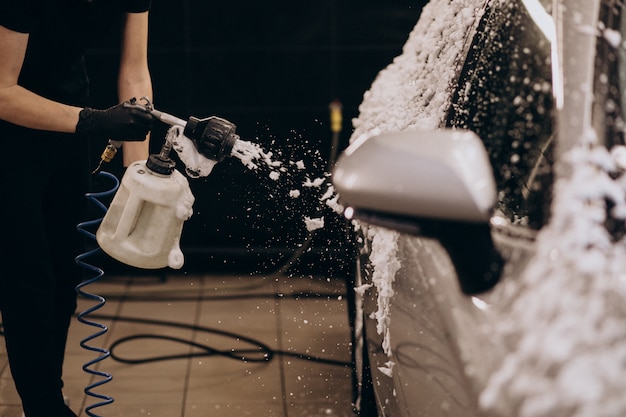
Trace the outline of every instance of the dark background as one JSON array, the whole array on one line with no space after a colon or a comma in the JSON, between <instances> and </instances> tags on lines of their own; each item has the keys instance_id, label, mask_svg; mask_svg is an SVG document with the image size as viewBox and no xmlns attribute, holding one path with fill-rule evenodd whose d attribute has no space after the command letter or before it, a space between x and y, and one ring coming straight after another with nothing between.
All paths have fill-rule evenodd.
<instances>
[{"instance_id":1,"label":"dark background","mask_svg":"<svg viewBox=\"0 0 626 417\"><path fill-rule=\"evenodd\" d=\"M316 233L307 254L315 254L310 262L340 262L345 256L347 235L344 220L316 202L326 189L304 189L299 186L308 176L313 179L328 173L333 135L330 129L329 104L338 99L343 107L343 131L334 136L342 150L351 134L351 119L356 116L364 93L381 70L400 54L426 0L319 0L314 2L233 0L226 2L199 0L154 0L150 16L149 61L153 80L155 108L182 118L218 115L235 123L242 139L258 143L290 168L278 181L270 180L264 170L251 171L232 157L218 164L209 177L189 180L196 199L193 217L185 223L181 244L189 267L196 260L199 265L246 265L253 268L277 266L301 246L308 235L302 217L324 215L326 227ZM107 107L116 103L116 85L119 33L112 33L88 55L94 107ZM163 143L166 127L158 126L152 133L152 149L157 153ZM306 173L294 169L288 162L303 160L307 167ZM303 190L301 198L293 199L288 196L289 189ZM119 158L108 168L115 173L121 170Z\"/></svg>"}]
</instances>

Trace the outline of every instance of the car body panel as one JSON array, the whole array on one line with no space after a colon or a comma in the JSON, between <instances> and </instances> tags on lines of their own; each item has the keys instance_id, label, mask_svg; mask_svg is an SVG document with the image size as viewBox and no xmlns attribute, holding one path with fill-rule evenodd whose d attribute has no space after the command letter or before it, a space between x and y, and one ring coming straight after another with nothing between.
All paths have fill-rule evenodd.
<instances>
[{"instance_id":1,"label":"car body panel","mask_svg":"<svg viewBox=\"0 0 626 417\"><path fill-rule=\"evenodd\" d=\"M394 363L392 370L393 385L396 389L394 394L395 401L382 401L385 416L401 416L476 415L475 395L464 373L460 371L463 367L455 343L451 343L452 334L447 323L452 317L441 313L441 294L446 294L445 287L452 286L456 292L457 283L454 277L454 266L444 263L434 264L404 264L396 274L394 285L394 300L389 310L391 350ZM435 242L416 238L398 240L398 257L404 260L415 259L445 250ZM374 384L386 385L389 377L381 372L389 358L384 352L372 353L372 363L380 366L373 369ZM450 280L436 282L437 288L432 287L432 278L443 272ZM365 313L377 306L365 303ZM374 328L367 328L367 335L371 334ZM458 307L463 306L468 299L464 299ZM473 312L475 307L468 305L469 310ZM374 346L379 346L382 340L378 340Z\"/></svg>"},{"instance_id":2,"label":"car body panel","mask_svg":"<svg viewBox=\"0 0 626 417\"><path fill-rule=\"evenodd\" d=\"M390 354L385 353L381 348L385 343L385 335L378 332L375 317L379 309L379 300L375 289L368 290L363 304L366 327L373 381L380 391L381 415L406 417L425 416L483 416L478 406L478 394L486 384L488 379L505 353L495 340L490 337L490 328L496 319L492 315L498 308L499 292L491 292L477 296L468 296L461 293L453 264L438 241L398 233L396 257L402 261L393 281L393 296L388 309ZM532 255L535 244L525 228L510 226L494 228L494 239L507 260L516 260L508 264L503 280L514 279L525 267ZM392 385L385 371L390 361L394 362L391 371ZM379 230L375 233L396 233Z\"/></svg>"},{"instance_id":3,"label":"car body panel","mask_svg":"<svg viewBox=\"0 0 626 417\"><path fill-rule=\"evenodd\" d=\"M592 124L593 80L596 38L598 34L597 19L600 4L600 0L581 0L571 1L557 0L555 12L558 31L557 35L559 40L559 73L562 78L564 99L562 107L558 113L560 133L557 148L561 156L574 146L586 140L584 133L589 131ZM561 171L556 171L562 175L570 175L567 167L563 166Z\"/></svg>"}]
</instances>

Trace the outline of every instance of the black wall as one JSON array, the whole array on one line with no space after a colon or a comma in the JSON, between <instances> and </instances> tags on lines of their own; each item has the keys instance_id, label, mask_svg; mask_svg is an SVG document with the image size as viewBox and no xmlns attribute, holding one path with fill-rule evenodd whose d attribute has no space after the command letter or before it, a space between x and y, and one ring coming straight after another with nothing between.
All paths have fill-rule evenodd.
<instances>
[{"instance_id":1,"label":"black wall","mask_svg":"<svg viewBox=\"0 0 626 417\"><path fill-rule=\"evenodd\" d=\"M426 0L320 0L313 2L270 0L265 2L237 0L218 2L202 0L154 0L151 12L150 63L153 78L155 107L179 117L219 115L235 123L242 138L262 144L265 149L281 155L276 158L286 162L303 159L309 168L311 179L324 174L330 151L332 135L329 125L329 102L339 99L343 105L343 129L339 137L340 147L344 147L351 133L351 119L358 114L358 106L377 73L399 54ZM326 214L327 226L318 239L316 247L338 246L343 238L342 221L316 206L317 196L312 194L297 200L286 197L289 189L296 187L304 177L302 172L289 172L279 181L269 180L266 173L249 171L236 160L228 159L218 165L209 177L189 180L196 199L194 216L185 224L183 235L183 251L202 253L214 258L233 252L262 253L287 251L296 247L306 234L301 216L314 213ZM94 106L106 107L116 102L115 82L119 36L113 32L88 57L91 74ZM161 126L153 132L152 145L157 152L163 142L165 127Z\"/></svg>"}]
</instances>

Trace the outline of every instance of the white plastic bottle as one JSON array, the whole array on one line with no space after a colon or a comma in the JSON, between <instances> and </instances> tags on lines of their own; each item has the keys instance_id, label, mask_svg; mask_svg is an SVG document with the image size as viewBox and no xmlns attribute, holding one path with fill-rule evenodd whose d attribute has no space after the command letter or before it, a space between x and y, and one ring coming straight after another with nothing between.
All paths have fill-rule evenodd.
<instances>
[{"instance_id":1,"label":"white plastic bottle","mask_svg":"<svg viewBox=\"0 0 626 417\"><path fill-rule=\"evenodd\" d=\"M168 266L175 269L181 268L184 263L184 256L180 248L180 238L184 221L190 218L193 212L194 197L190 190L187 179L175 169L173 161L152 154L147 161L136 162L128 167L117 192L96 234L97 241L103 251L115 259L125 264L144 269L156 269Z\"/></svg>"}]
</instances>

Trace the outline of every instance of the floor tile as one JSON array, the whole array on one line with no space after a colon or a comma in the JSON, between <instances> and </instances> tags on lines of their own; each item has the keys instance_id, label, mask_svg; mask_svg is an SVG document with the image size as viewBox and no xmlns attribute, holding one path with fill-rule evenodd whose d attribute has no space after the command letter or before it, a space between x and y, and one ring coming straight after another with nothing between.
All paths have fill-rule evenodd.
<instances>
[{"instance_id":1,"label":"floor tile","mask_svg":"<svg viewBox=\"0 0 626 417\"><path fill-rule=\"evenodd\" d=\"M210 415L225 417L257 416L270 417L353 417L351 402L350 336L345 295L347 290L344 281L320 276L281 276L274 274L184 274L169 270L135 276L106 276L83 290L106 299L103 306L87 315L85 319L107 326L107 331L96 339L84 341L100 329L72 320L64 369L65 393L70 399L72 409L82 417L86 416L85 407L103 401L84 394L85 388L103 379L83 371L82 367L102 354L81 348L81 341L95 347L111 351L111 356L90 366L91 369L112 374L112 380L92 389L95 393L112 397L115 402L91 410L94 414L109 417L204 417ZM0 347L0 417L19 417L22 410L8 370L6 355ZM79 297L79 314L92 308L96 302L85 297Z\"/></svg>"},{"instance_id":2,"label":"floor tile","mask_svg":"<svg viewBox=\"0 0 626 417\"><path fill-rule=\"evenodd\" d=\"M0 416L5 417L21 417L22 413L22 409L20 405L0 405Z\"/></svg>"}]
</instances>

